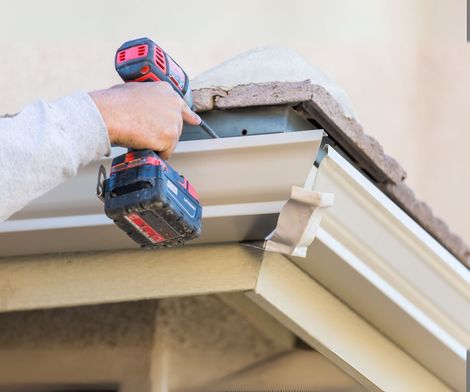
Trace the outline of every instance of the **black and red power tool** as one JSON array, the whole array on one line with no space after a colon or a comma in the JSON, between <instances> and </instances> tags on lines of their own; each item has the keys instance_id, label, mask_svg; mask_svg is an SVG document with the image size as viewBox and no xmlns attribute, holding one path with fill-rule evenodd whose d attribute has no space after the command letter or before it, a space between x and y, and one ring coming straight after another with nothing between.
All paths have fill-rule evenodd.
<instances>
[{"instance_id":1,"label":"black and red power tool","mask_svg":"<svg viewBox=\"0 0 470 392\"><path fill-rule=\"evenodd\" d=\"M104 209L107 216L113 220L115 224L129 235L132 239L143 247L152 248L170 247L198 237L201 232L201 221L202 209L196 192L190 182L159 157L157 152L150 150L130 150L112 161L110 177L106 179L106 172L103 166L100 167L97 189L98 197L104 201ZM192 102L188 76L178 64L148 37L125 42L117 51L115 59L116 70L124 81L145 82L165 81L170 83L177 93L191 106ZM203 121L200 126L212 137L218 137Z\"/></svg>"}]
</instances>

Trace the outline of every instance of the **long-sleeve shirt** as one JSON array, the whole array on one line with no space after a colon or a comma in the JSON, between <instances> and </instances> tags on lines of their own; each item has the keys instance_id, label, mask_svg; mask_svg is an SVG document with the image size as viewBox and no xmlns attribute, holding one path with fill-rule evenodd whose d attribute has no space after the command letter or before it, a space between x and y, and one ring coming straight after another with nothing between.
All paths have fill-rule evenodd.
<instances>
[{"instance_id":1,"label":"long-sleeve shirt","mask_svg":"<svg viewBox=\"0 0 470 392\"><path fill-rule=\"evenodd\" d=\"M30 202L76 174L79 168L98 158L110 154L110 143L106 126L95 104L87 93L80 92L50 103L38 101L28 106L17 115L0 117L0 223Z\"/></svg>"}]
</instances>

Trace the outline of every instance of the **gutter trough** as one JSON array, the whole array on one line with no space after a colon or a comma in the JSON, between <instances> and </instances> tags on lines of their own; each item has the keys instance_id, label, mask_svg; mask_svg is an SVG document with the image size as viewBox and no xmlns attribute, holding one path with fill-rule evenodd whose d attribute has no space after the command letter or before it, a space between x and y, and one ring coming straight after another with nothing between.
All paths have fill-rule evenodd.
<instances>
[{"instance_id":1,"label":"gutter trough","mask_svg":"<svg viewBox=\"0 0 470 392\"><path fill-rule=\"evenodd\" d=\"M324 132L319 130L285 132L281 127L276 132L235 137L180 141L170 162L174 168L188 177L198 191L203 208L203 234L194 243L232 242L261 239L270 233L276 225L278 215L284 203L288 199L293 185L302 186L314 163ZM98 168L102 162L108 168L113 157L122 153L123 148L113 148L112 156L95 162L81 169L77 176L32 203L26 208L0 225L0 257L63 252L95 251L116 249L137 248L136 244L123 233L104 215L103 206L94 193ZM275 112L270 125L274 126L277 116L281 126L286 126L286 117ZM297 123L286 127L292 129L299 128Z\"/></svg>"}]
</instances>

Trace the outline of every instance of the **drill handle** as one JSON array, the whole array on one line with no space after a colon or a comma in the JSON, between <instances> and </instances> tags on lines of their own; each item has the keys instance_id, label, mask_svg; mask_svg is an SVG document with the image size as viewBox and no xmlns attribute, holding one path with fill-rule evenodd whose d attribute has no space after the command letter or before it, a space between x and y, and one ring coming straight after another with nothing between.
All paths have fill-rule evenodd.
<instances>
[{"instance_id":1,"label":"drill handle","mask_svg":"<svg viewBox=\"0 0 470 392\"><path fill-rule=\"evenodd\" d=\"M115 61L115 66L116 70L124 82L147 82L164 81L169 83L173 88L186 102L191 109L193 106L192 95L188 76L180 66L161 48L154 42L148 38L142 38L125 42L116 52ZM203 121L201 121L200 127L212 138L218 138L218 135Z\"/></svg>"}]
</instances>

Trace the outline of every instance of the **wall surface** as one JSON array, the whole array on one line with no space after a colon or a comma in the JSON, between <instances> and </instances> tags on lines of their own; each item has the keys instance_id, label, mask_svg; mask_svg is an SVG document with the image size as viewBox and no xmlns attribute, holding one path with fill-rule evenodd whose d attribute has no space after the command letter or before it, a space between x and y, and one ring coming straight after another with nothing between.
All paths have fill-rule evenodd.
<instances>
[{"instance_id":1,"label":"wall surface","mask_svg":"<svg viewBox=\"0 0 470 392\"><path fill-rule=\"evenodd\" d=\"M388 153L398 159L408 172L408 184L457 232L470 242L470 209L465 207L470 195L470 182L465 180L470 161L470 136L467 104L470 100L470 45L465 42L466 0L334 0L330 1L306 0L291 2L276 0L241 0L234 2L220 2L209 0L170 2L143 0L139 2L76 0L2 0L0 18L0 48L2 55L0 79L0 112L16 112L29 102L38 98L52 99L76 90L93 90L119 82L113 67L114 50L125 40L145 35L157 40L194 76L238 53L257 46L278 45L292 48L333 78L349 93L357 113L367 132L382 143Z\"/></svg>"},{"instance_id":2,"label":"wall surface","mask_svg":"<svg viewBox=\"0 0 470 392\"><path fill-rule=\"evenodd\" d=\"M120 392L151 392L150 378L151 358L150 352L153 342L156 308L156 301L141 301L141 302L91 306L73 308L4 313L0 314L0 391L7 392L19 390L26 391L31 387L36 392L41 385L43 391L46 387L67 387L94 386L112 389L120 386Z\"/></svg>"},{"instance_id":3,"label":"wall surface","mask_svg":"<svg viewBox=\"0 0 470 392\"><path fill-rule=\"evenodd\" d=\"M303 346L300 354L307 354L310 359L298 361L296 341L292 334L241 294L232 294L226 297L206 296L144 301L5 313L0 313L0 392L57 390L69 388L75 390L93 387L113 390L119 388L119 392L180 392L229 390L221 385L230 385L233 390L248 381L253 385L253 373L260 373L255 390L271 384L283 368L282 384L288 389L322 390L363 391L361 386L318 353ZM255 310L255 314L240 301L239 297L245 298ZM286 372L293 366L300 369L292 374ZM289 360L292 353L295 362Z\"/></svg>"}]
</instances>

